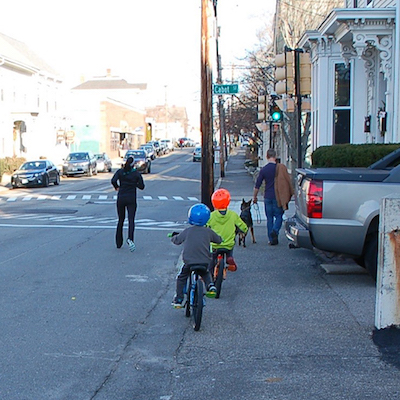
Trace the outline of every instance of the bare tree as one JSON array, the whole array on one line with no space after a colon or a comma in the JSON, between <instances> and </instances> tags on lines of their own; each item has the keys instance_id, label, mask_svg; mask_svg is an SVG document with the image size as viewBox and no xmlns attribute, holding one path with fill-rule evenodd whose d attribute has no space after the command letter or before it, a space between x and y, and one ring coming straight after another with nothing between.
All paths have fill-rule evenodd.
<instances>
[{"instance_id":1,"label":"bare tree","mask_svg":"<svg viewBox=\"0 0 400 400\"><path fill-rule=\"evenodd\" d=\"M312 30L317 28L334 8L343 8L344 4L344 0L324 0L320 1L310 0L276 0L275 32L275 48L276 52L281 52L285 45L294 49L302 36L306 30Z\"/></svg>"}]
</instances>

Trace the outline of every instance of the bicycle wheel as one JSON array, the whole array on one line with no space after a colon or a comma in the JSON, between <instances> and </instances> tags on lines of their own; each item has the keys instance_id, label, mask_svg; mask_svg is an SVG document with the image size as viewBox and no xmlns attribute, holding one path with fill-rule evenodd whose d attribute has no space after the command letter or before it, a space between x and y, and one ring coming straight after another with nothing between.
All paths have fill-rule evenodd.
<instances>
[{"instance_id":1,"label":"bicycle wheel","mask_svg":"<svg viewBox=\"0 0 400 400\"><path fill-rule=\"evenodd\" d=\"M225 267L224 258L222 257L219 261L218 273L215 281L215 285L217 290L215 299L216 298L219 298L221 293L223 278L224 269Z\"/></svg>"},{"instance_id":2,"label":"bicycle wheel","mask_svg":"<svg viewBox=\"0 0 400 400\"><path fill-rule=\"evenodd\" d=\"M200 328L202 318L203 306L203 302L204 290L202 281L197 277L196 281L196 285L194 291L194 299L192 307L193 323L193 327L195 331L198 331Z\"/></svg>"}]
</instances>

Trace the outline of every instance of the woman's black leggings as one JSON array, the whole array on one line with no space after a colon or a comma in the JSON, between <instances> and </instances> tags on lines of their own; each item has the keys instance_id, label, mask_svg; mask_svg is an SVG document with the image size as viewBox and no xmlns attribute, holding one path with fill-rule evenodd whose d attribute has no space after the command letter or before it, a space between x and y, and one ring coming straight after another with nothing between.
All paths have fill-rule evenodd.
<instances>
[{"instance_id":1,"label":"woman's black leggings","mask_svg":"<svg viewBox=\"0 0 400 400\"><path fill-rule=\"evenodd\" d=\"M116 244L118 248L122 246L123 242L123 226L125 219L125 208L128 212L128 238L134 241L135 216L137 207L136 199L133 203L131 199L117 198L117 211L119 220L118 221L116 233Z\"/></svg>"}]
</instances>

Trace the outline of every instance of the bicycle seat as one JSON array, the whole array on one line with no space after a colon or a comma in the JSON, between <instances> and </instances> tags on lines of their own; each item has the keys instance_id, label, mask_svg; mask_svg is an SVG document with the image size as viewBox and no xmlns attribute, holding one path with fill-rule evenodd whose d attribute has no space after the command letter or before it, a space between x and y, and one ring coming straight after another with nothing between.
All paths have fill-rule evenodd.
<instances>
[{"instance_id":1,"label":"bicycle seat","mask_svg":"<svg viewBox=\"0 0 400 400\"><path fill-rule=\"evenodd\" d=\"M214 254L219 254L224 255L226 254L231 250L223 248L219 248L213 251Z\"/></svg>"},{"instance_id":2,"label":"bicycle seat","mask_svg":"<svg viewBox=\"0 0 400 400\"><path fill-rule=\"evenodd\" d=\"M190 266L189 264L190 270L192 273L193 271L197 273L202 274L206 272L207 272L208 266L208 264L191 264Z\"/></svg>"}]
</instances>

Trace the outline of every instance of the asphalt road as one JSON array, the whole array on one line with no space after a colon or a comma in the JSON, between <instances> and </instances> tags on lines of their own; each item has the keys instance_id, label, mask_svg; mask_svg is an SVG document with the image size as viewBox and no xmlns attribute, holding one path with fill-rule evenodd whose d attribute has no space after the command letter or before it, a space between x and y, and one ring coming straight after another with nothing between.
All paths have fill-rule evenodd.
<instances>
[{"instance_id":1,"label":"asphalt road","mask_svg":"<svg viewBox=\"0 0 400 400\"><path fill-rule=\"evenodd\" d=\"M237 399L398 399L400 395L399 371L392 360L386 360L372 340L375 282L366 274L326 274L320 267L320 262L310 250L288 250L282 233L279 246L268 247L264 221L255 225L257 243L234 249L239 269L224 281L220 300L207 299L201 331L195 332L182 310L174 310L170 305L174 292L176 270L181 249L170 242L166 233L184 228L188 208L200 199L200 163L193 163L188 148L155 160L150 175L144 175L146 189L139 193L135 253L130 253L126 245L117 250L114 243L116 217L114 191L110 184L111 174L100 174L96 177L63 179L59 187L0 192L0 284L2 312L0 316L0 399L5 400L88 400L182 400L194 398ZM232 207L237 208L241 197L251 198L252 180L242 171L242 161L232 157L222 184L233 193Z\"/></svg>"}]
</instances>

